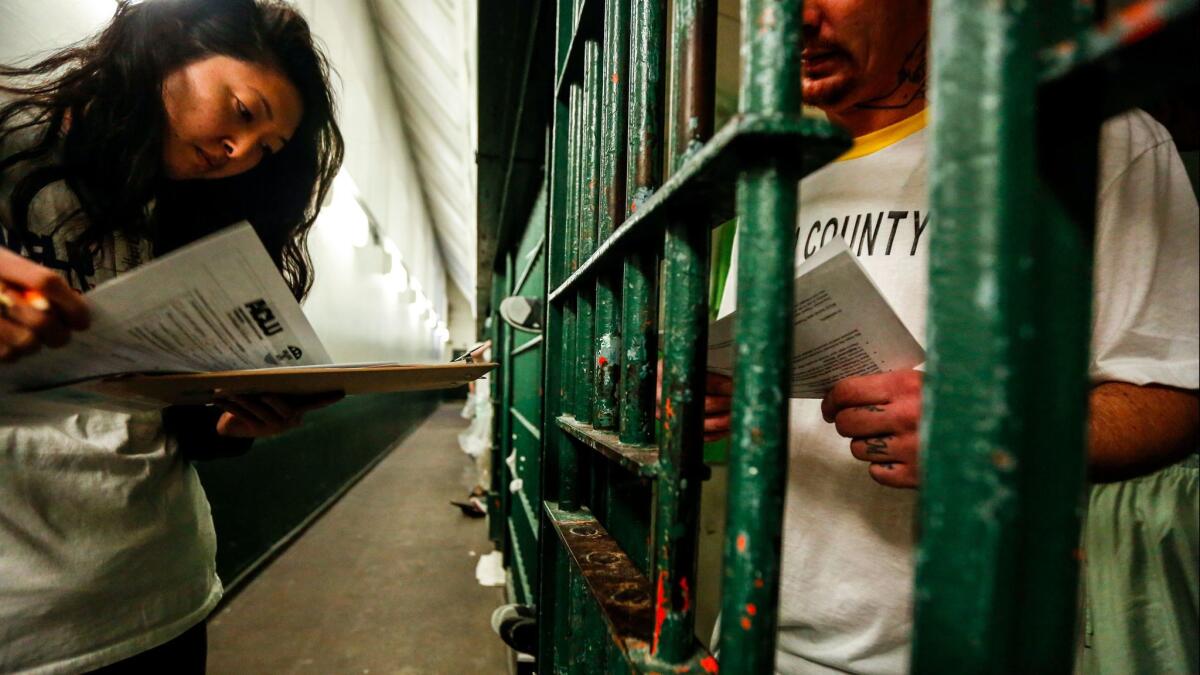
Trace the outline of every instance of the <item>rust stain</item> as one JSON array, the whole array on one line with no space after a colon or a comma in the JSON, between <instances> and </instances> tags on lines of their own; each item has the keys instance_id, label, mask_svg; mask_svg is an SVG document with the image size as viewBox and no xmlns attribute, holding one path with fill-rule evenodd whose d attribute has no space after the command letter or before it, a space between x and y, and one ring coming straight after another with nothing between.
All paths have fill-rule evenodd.
<instances>
[{"instance_id":1,"label":"rust stain","mask_svg":"<svg viewBox=\"0 0 1200 675\"><path fill-rule=\"evenodd\" d=\"M762 579L758 578L759 579L755 579L754 584L755 588L762 588L764 587L764 583Z\"/></svg>"},{"instance_id":2,"label":"rust stain","mask_svg":"<svg viewBox=\"0 0 1200 675\"><path fill-rule=\"evenodd\" d=\"M718 673L718 661L712 656L710 655L703 658L700 662L700 666L705 672L714 674Z\"/></svg>"},{"instance_id":3,"label":"rust stain","mask_svg":"<svg viewBox=\"0 0 1200 675\"><path fill-rule=\"evenodd\" d=\"M1165 23L1157 10L1156 3L1144 0L1123 10L1118 14L1118 20L1126 26L1129 32L1121 39L1122 44L1129 44L1138 42L1162 29Z\"/></svg>"},{"instance_id":4,"label":"rust stain","mask_svg":"<svg viewBox=\"0 0 1200 675\"><path fill-rule=\"evenodd\" d=\"M745 607L747 614L754 617L757 613L757 608L755 603L747 603Z\"/></svg>"},{"instance_id":5,"label":"rust stain","mask_svg":"<svg viewBox=\"0 0 1200 675\"><path fill-rule=\"evenodd\" d=\"M670 397L667 397L664 403L665 413L665 418L673 418L674 414L671 399Z\"/></svg>"},{"instance_id":6,"label":"rust stain","mask_svg":"<svg viewBox=\"0 0 1200 675\"><path fill-rule=\"evenodd\" d=\"M759 16L756 23L760 35L766 33L775 27L776 21L775 8L772 6L767 6Z\"/></svg>"},{"instance_id":7,"label":"rust stain","mask_svg":"<svg viewBox=\"0 0 1200 675\"><path fill-rule=\"evenodd\" d=\"M747 544L747 539L745 534L739 534L736 540L736 547L739 553L745 552Z\"/></svg>"},{"instance_id":8,"label":"rust stain","mask_svg":"<svg viewBox=\"0 0 1200 675\"><path fill-rule=\"evenodd\" d=\"M687 579L685 577L680 579L680 586L683 599L681 612L687 612L690 608L690 591Z\"/></svg>"},{"instance_id":9,"label":"rust stain","mask_svg":"<svg viewBox=\"0 0 1200 675\"><path fill-rule=\"evenodd\" d=\"M741 622L741 627L745 630L750 630L752 626L752 623L749 617L742 617Z\"/></svg>"},{"instance_id":10,"label":"rust stain","mask_svg":"<svg viewBox=\"0 0 1200 675\"><path fill-rule=\"evenodd\" d=\"M663 624L665 620L667 611L667 606L666 587L668 574L666 570L662 570L659 574L657 585L655 615L655 623L651 653L657 654Z\"/></svg>"}]
</instances>

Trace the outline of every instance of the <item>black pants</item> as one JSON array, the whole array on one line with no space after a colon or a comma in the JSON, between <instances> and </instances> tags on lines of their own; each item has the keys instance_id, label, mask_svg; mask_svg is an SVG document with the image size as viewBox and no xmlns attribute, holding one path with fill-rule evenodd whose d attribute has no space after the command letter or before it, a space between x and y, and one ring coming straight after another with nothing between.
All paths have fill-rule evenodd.
<instances>
[{"instance_id":1,"label":"black pants","mask_svg":"<svg viewBox=\"0 0 1200 675\"><path fill-rule=\"evenodd\" d=\"M161 645L118 662L93 671L93 675L141 675L147 673L168 673L172 675L204 675L206 667L207 639L206 632L206 623L202 621L179 636Z\"/></svg>"}]
</instances>

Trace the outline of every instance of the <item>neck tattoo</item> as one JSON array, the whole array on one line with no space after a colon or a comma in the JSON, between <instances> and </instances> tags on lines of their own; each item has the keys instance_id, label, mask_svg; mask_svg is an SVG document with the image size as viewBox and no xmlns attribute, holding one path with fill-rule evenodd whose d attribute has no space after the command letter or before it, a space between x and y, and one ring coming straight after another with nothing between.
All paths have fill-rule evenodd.
<instances>
[{"instance_id":1,"label":"neck tattoo","mask_svg":"<svg viewBox=\"0 0 1200 675\"><path fill-rule=\"evenodd\" d=\"M906 108L925 96L927 76L926 49L927 38L923 34L909 51L897 73L896 84L890 91L877 97L859 103L855 107L860 109L877 110L889 110Z\"/></svg>"}]
</instances>

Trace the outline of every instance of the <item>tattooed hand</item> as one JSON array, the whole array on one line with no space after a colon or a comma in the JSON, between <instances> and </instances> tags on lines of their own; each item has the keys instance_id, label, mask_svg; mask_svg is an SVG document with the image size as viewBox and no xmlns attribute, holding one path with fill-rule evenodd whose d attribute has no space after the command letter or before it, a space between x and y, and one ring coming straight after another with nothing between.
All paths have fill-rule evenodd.
<instances>
[{"instance_id":1,"label":"tattooed hand","mask_svg":"<svg viewBox=\"0 0 1200 675\"><path fill-rule=\"evenodd\" d=\"M922 372L906 370L874 375L848 378L837 383L822 402L822 412L826 421L834 423L839 434L850 439L850 451L856 459L869 463L868 472L877 483L896 488L916 488L919 480L918 451L918 427L921 411Z\"/></svg>"}]
</instances>

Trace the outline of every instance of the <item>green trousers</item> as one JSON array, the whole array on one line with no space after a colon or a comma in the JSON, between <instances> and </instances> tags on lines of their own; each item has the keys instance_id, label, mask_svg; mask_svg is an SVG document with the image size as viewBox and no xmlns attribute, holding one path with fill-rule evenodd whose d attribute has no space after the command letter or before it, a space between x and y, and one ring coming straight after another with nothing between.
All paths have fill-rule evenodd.
<instances>
[{"instance_id":1,"label":"green trousers","mask_svg":"<svg viewBox=\"0 0 1200 675\"><path fill-rule=\"evenodd\" d=\"M1082 579L1083 595L1082 637L1075 670L1085 674L1200 673L1200 513L1200 455L1194 454L1181 462L1139 479L1092 486L1083 534L1084 564Z\"/></svg>"}]
</instances>

